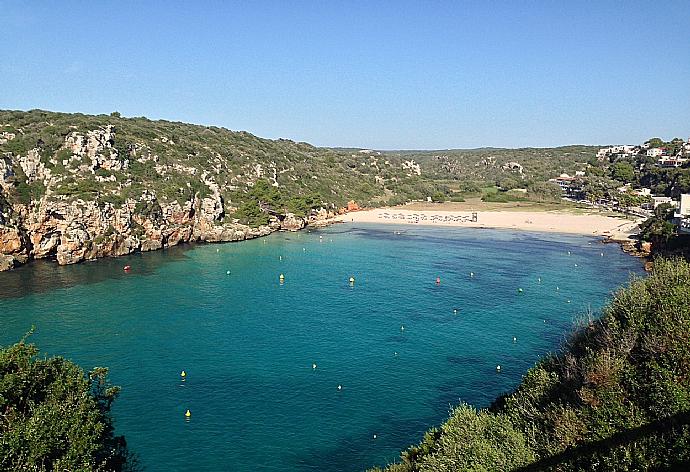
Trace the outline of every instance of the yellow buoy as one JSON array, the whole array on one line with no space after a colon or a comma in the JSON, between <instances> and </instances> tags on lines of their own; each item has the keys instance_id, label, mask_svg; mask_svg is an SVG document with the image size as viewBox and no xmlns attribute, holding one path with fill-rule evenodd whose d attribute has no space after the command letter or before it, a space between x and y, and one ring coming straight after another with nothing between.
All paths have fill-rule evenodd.
<instances>
[{"instance_id":1,"label":"yellow buoy","mask_svg":"<svg viewBox=\"0 0 690 472\"><path fill-rule=\"evenodd\" d=\"M184 415L187 418L191 417L191 413L189 409L187 409Z\"/></svg>"},{"instance_id":2,"label":"yellow buoy","mask_svg":"<svg viewBox=\"0 0 690 472\"><path fill-rule=\"evenodd\" d=\"M355 279L352 275L349 279L349 283L352 284L356 283L355 282Z\"/></svg>"},{"instance_id":3,"label":"yellow buoy","mask_svg":"<svg viewBox=\"0 0 690 472\"><path fill-rule=\"evenodd\" d=\"M279 276L279 280L281 283L284 282L285 278L285 276L281 273Z\"/></svg>"},{"instance_id":4,"label":"yellow buoy","mask_svg":"<svg viewBox=\"0 0 690 472\"><path fill-rule=\"evenodd\" d=\"M186 373L183 369L180 374L181 377L184 378L186 377Z\"/></svg>"}]
</instances>

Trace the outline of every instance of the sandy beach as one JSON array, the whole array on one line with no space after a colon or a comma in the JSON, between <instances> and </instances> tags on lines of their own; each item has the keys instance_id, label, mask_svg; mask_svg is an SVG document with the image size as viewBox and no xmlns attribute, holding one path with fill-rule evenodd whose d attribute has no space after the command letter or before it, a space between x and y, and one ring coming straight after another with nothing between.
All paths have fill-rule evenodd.
<instances>
[{"instance_id":1,"label":"sandy beach","mask_svg":"<svg viewBox=\"0 0 690 472\"><path fill-rule=\"evenodd\" d=\"M601 214L582 214L565 211L508 211L428 210L393 208L376 209L352 212L342 216L342 222L449 226L475 228L489 228L590 235L606 237L619 241L629 240L630 236L637 233L640 220L635 221L623 218Z\"/></svg>"}]
</instances>

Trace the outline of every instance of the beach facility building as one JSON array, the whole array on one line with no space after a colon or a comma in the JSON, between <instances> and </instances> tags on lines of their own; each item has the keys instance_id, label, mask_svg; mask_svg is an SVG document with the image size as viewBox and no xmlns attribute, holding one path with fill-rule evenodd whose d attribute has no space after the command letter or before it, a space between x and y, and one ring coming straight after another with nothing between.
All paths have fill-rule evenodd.
<instances>
[{"instance_id":1,"label":"beach facility building","mask_svg":"<svg viewBox=\"0 0 690 472\"><path fill-rule=\"evenodd\" d=\"M549 179L549 182L553 182L559 185L564 192L567 192L570 188L571 185L576 178L572 177L565 173L561 173L559 177Z\"/></svg>"}]
</instances>

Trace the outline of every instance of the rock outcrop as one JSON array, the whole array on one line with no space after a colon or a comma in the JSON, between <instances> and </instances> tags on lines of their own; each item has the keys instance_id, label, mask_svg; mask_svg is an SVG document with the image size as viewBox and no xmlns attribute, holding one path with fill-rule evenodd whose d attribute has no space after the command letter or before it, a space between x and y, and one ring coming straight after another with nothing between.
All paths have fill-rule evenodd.
<instances>
[{"instance_id":1,"label":"rock outcrop","mask_svg":"<svg viewBox=\"0 0 690 472\"><path fill-rule=\"evenodd\" d=\"M220 223L218 219L221 203L207 199L193 199L184 205L160 203L154 198L146 206L132 200L117 208L108 203L102 204L92 201L77 200L72 202L49 201L44 198L34 209L25 208L26 217L20 227L0 225L0 270L8 270L31 259L54 258L60 264L72 264L104 257L113 257L140 251L149 251L191 242L212 242L239 241L267 235L284 227L276 220L269 225L253 228L235 223ZM286 228L302 228L305 224L304 219L292 217Z\"/></svg>"},{"instance_id":2,"label":"rock outcrop","mask_svg":"<svg viewBox=\"0 0 690 472\"><path fill-rule=\"evenodd\" d=\"M222 222L223 202L220 196L192 199L181 204L176 201L172 203L159 202L154 195L143 195L140 201L129 200L117 208L113 204L82 200L68 201L57 201L46 198L29 206L21 206L21 224L16 224L16 215L10 217L7 211L0 211L0 271L11 269L32 259L52 258L61 264L72 264L104 257L114 257L141 251L150 251L192 242L219 242L240 241L267 235L278 230L297 231L309 224L320 226L334 216L334 212L323 209L312 212L306 219L289 213L281 217L272 217L270 224L254 228L237 223Z\"/></svg>"},{"instance_id":3,"label":"rock outcrop","mask_svg":"<svg viewBox=\"0 0 690 472\"><path fill-rule=\"evenodd\" d=\"M297 231L309 224L318 225L333 215L333 210L318 209L303 217L286 211L288 196L293 195L302 211L328 199L309 193L298 175L305 174L316 180L331 172L330 193L336 195L347 186L356 185L359 171L345 170L333 165L332 151L323 152L306 144L282 140L273 142L219 128L113 117L118 127L103 122L102 117L74 116L73 120L63 115L44 112L4 112L0 111L0 175L0 270L8 270L33 259L51 259L60 264L72 264L94 259L156 250L184 243L239 241L267 235L275 231ZM254 224L269 222L257 228L240 224L240 220ZM259 207L242 212L251 202L256 202ZM417 172L413 164L407 171ZM343 181L333 181L333 174ZM267 183L264 190L257 183Z\"/></svg>"}]
</instances>

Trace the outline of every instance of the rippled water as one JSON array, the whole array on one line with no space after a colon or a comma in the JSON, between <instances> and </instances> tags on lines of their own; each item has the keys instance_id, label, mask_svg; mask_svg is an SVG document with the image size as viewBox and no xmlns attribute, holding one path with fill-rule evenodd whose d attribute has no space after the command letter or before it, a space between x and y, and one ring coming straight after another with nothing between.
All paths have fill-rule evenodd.
<instances>
[{"instance_id":1,"label":"rippled water","mask_svg":"<svg viewBox=\"0 0 690 472\"><path fill-rule=\"evenodd\" d=\"M396 459L400 450L419 440L424 430L446 418L449 406L464 401L481 407L518 384L522 374L543 354L556 348L578 315L601 306L611 291L629 278L630 273L642 273L640 262L623 254L616 245L604 245L590 238L504 231L413 227L339 225L322 231L274 234L266 238L240 243L188 247L66 267L44 262L0 275L0 344L14 343L35 324L34 342L47 354L68 357L86 368L109 365L113 382L124 388L114 407L117 432L125 435L147 471L187 470L355 471ZM121 270L126 263L133 267L128 275ZM189 422L183 417L187 408L193 413ZM179 379L183 368L188 373L185 383ZM353 287L347 281L352 274L357 279ZM285 274L285 284L279 284L279 273Z\"/></svg>"}]
</instances>

